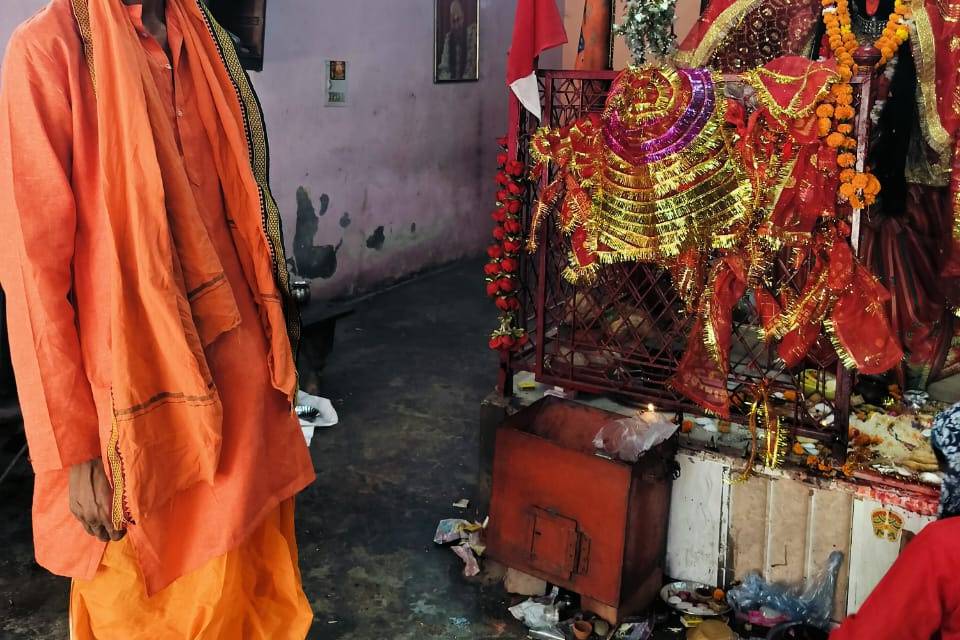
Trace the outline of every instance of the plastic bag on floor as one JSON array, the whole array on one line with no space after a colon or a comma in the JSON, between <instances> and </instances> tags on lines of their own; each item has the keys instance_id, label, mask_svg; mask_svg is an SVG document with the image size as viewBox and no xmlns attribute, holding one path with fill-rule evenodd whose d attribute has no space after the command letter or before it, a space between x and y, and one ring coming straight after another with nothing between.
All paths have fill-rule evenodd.
<instances>
[{"instance_id":1,"label":"plastic bag on floor","mask_svg":"<svg viewBox=\"0 0 960 640\"><path fill-rule=\"evenodd\" d=\"M593 442L595 448L626 462L637 462L643 454L669 439L678 430L678 425L662 418L659 414L648 412L641 415L621 419L608 423L598 432Z\"/></svg>"},{"instance_id":2,"label":"plastic bag on floor","mask_svg":"<svg viewBox=\"0 0 960 640\"><path fill-rule=\"evenodd\" d=\"M644 620L639 622L624 622L617 630L613 636L614 640L648 640L652 637L653 631L653 624L648 620Z\"/></svg>"},{"instance_id":3,"label":"plastic bag on floor","mask_svg":"<svg viewBox=\"0 0 960 640\"><path fill-rule=\"evenodd\" d=\"M512 615L530 629L553 629L560 623L560 611L561 605L556 602L559 591L556 586L550 595L540 598L531 598L509 609Z\"/></svg>"},{"instance_id":4,"label":"plastic bag on floor","mask_svg":"<svg viewBox=\"0 0 960 640\"><path fill-rule=\"evenodd\" d=\"M741 585L730 590L727 595L728 602L739 612L745 615L762 608L770 609L787 617L789 621L799 621L823 629L829 629L834 604L838 574L845 558L842 552L835 551L829 557L826 568L807 582L805 588L769 583L756 573L749 574Z\"/></svg>"}]
</instances>

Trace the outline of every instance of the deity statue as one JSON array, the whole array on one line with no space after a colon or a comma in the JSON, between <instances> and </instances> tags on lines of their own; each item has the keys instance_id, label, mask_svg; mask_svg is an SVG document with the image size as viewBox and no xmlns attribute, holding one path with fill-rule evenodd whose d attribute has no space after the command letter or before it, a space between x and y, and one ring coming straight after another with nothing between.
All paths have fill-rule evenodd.
<instances>
[{"instance_id":1,"label":"deity statue","mask_svg":"<svg viewBox=\"0 0 960 640\"><path fill-rule=\"evenodd\" d=\"M960 323L955 312L960 303L960 164L956 151L956 136L960 122L960 3L949 0L898 0L909 9L909 41L876 73L872 88L871 132L866 166L880 181L882 190L875 204L864 210L860 257L892 293L890 319L908 354L907 363L911 387L921 387L960 373ZM820 0L713 0L680 48L678 60L683 66L712 68L722 72L742 73L788 55L828 60L834 56L826 37L824 5ZM894 0L849 0L852 31L861 46L872 46L879 40L896 5Z\"/></svg>"}]
</instances>

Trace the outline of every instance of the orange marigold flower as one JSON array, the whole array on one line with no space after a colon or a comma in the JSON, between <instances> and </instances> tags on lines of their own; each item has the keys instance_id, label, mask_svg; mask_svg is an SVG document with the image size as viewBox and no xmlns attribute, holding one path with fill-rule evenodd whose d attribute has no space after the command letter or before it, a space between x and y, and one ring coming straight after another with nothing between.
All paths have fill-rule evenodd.
<instances>
[{"instance_id":1,"label":"orange marigold flower","mask_svg":"<svg viewBox=\"0 0 960 640\"><path fill-rule=\"evenodd\" d=\"M856 189L861 190L865 189L869 182L868 177L862 173L858 173L852 180L852 184Z\"/></svg>"},{"instance_id":2,"label":"orange marigold flower","mask_svg":"<svg viewBox=\"0 0 960 640\"><path fill-rule=\"evenodd\" d=\"M840 96L847 95L852 95L852 88L849 84L839 83L835 83L831 88L831 93L835 98Z\"/></svg>"},{"instance_id":3,"label":"orange marigold flower","mask_svg":"<svg viewBox=\"0 0 960 640\"><path fill-rule=\"evenodd\" d=\"M854 169L848 168L843 170L842 170L840 174L840 178L842 182L852 182L853 178L858 174Z\"/></svg>"},{"instance_id":4,"label":"orange marigold flower","mask_svg":"<svg viewBox=\"0 0 960 640\"><path fill-rule=\"evenodd\" d=\"M841 124L837 126L837 132L844 134L848 134L852 133L853 129L853 125L844 123L846 124Z\"/></svg>"},{"instance_id":5,"label":"orange marigold flower","mask_svg":"<svg viewBox=\"0 0 960 640\"><path fill-rule=\"evenodd\" d=\"M847 67L838 67L838 75L844 82L849 81L852 77L852 70Z\"/></svg>"},{"instance_id":6,"label":"orange marigold flower","mask_svg":"<svg viewBox=\"0 0 960 640\"><path fill-rule=\"evenodd\" d=\"M839 188L839 193L842 198L847 199L853 197L856 193L856 188L850 183L842 183Z\"/></svg>"},{"instance_id":7,"label":"orange marigold flower","mask_svg":"<svg viewBox=\"0 0 960 640\"><path fill-rule=\"evenodd\" d=\"M863 209L867 204L860 198L856 196L852 196L849 200L849 204L855 209Z\"/></svg>"},{"instance_id":8,"label":"orange marigold flower","mask_svg":"<svg viewBox=\"0 0 960 640\"><path fill-rule=\"evenodd\" d=\"M807 466L813 467L818 463L818 459L817 456L815 456L811 455L807 457L806 462Z\"/></svg>"},{"instance_id":9,"label":"orange marigold flower","mask_svg":"<svg viewBox=\"0 0 960 640\"><path fill-rule=\"evenodd\" d=\"M821 118L829 118L833 116L834 112L834 107L830 104L822 104L817 107L816 111L816 115Z\"/></svg>"},{"instance_id":10,"label":"orange marigold flower","mask_svg":"<svg viewBox=\"0 0 960 640\"><path fill-rule=\"evenodd\" d=\"M849 105L840 105L835 110L835 115L837 119L844 120L849 120L853 118L855 114L854 109Z\"/></svg>"},{"instance_id":11,"label":"orange marigold flower","mask_svg":"<svg viewBox=\"0 0 960 640\"><path fill-rule=\"evenodd\" d=\"M837 159L838 165L845 168L852 167L856 164L856 156L851 153L841 153Z\"/></svg>"},{"instance_id":12,"label":"orange marigold flower","mask_svg":"<svg viewBox=\"0 0 960 640\"><path fill-rule=\"evenodd\" d=\"M805 450L800 443L794 443L793 447L792 448L792 452L796 455L800 456L804 454Z\"/></svg>"},{"instance_id":13,"label":"orange marigold flower","mask_svg":"<svg viewBox=\"0 0 960 640\"><path fill-rule=\"evenodd\" d=\"M828 146L835 149L840 147L844 145L846 139L844 135L837 132L834 132L829 135L826 140Z\"/></svg>"}]
</instances>

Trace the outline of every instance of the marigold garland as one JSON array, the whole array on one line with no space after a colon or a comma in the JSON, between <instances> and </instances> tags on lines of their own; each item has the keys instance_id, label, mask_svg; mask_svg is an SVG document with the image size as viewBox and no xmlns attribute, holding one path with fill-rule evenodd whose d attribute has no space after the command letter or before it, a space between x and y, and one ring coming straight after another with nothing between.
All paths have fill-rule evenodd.
<instances>
[{"instance_id":1,"label":"marigold garland","mask_svg":"<svg viewBox=\"0 0 960 640\"><path fill-rule=\"evenodd\" d=\"M487 249L489 260L484 269L487 295L494 299L496 305L501 312L500 325L492 334L489 343L490 348L504 352L517 351L528 343L528 337L524 329L518 327L517 314L521 306L517 295L519 288L518 274L520 265L519 256L522 246L522 227L519 216L522 206L522 197L525 191L524 182L525 166L521 162L508 159L506 138L501 138L497 140L501 150L497 158L498 169L496 180L498 185L497 206L491 217L497 223L492 233L496 242Z\"/></svg>"},{"instance_id":2,"label":"marigold garland","mask_svg":"<svg viewBox=\"0 0 960 640\"><path fill-rule=\"evenodd\" d=\"M827 40L837 62L837 71L840 81L833 86L827 99L817 108L818 132L830 147L837 150L837 163L842 170L839 198L858 210L874 203L880 191L880 184L877 178L869 172L855 170L857 141L852 137L855 112L853 105L853 89L850 82L859 69L852 56L859 46L857 39L852 30L849 0L821 0ZM883 67L894 58L898 50L909 38L908 21L911 15L910 0L896 0L894 9L882 34L873 45L882 53L877 67Z\"/></svg>"}]
</instances>

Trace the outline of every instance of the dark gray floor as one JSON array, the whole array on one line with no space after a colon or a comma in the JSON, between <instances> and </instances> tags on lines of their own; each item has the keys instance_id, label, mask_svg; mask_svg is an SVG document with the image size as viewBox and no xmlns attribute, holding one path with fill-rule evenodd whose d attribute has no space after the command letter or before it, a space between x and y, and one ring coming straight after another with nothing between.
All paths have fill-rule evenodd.
<instances>
[{"instance_id":1,"label":"dark gray floor","mask_svg":"<svg viewBox=\"0 0 960 640\"><path fill-rule=\"evenodd\" d=\"M312 446L319 479L298 501L298 528L305 588L317 615L311 638L319 640L350 639L370 640L523 638L526 634L507 620L506 603L499 588L468 583L460 574L461 562L447 549L435 548L431 541L438 520L458 515L450 504L473 493L477 467L477 440L480 403L495 381L495 359L486 346L487 335L495 323L495 311L483 294L480 263L466 263L363 301L355 315L340 322L335 351L326 370L323 392L337 404L342 425L317 435ZM67 581L48 576L32 563L29 472L24 465L0 490L0 639L66 638ZM8 455L0 453L0 468Z\"/></svg>"}]
</instances>

